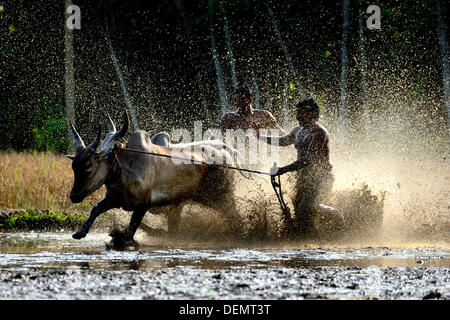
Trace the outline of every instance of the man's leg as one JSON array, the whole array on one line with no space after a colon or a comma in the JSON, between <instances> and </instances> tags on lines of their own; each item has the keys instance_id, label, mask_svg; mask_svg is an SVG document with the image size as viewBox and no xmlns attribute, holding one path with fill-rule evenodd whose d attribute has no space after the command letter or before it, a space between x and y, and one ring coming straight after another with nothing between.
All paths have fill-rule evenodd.
<instances>
[{"instance_id":1,"label":"man's leg","mask_svg":"<svg viewBox=\"0 0 450 320\"><path fill-rule=\"evenodd\" d=\"M319 188L315 206L318 214L322 215L324 217L332 220L339 225L344 223L344 218L341 209L337 209L323 203L330 197L334 180L334 176L331 172L327 172L323 174L323 178L320 182L320 188Z\"/></svg>"},{"instance_id":2,"label":"man's leg","mask_svg":"<svg viewBox=\"0 0 450 320\"><path fill-rule=\"evenodd\" d=\"M314 206L316 195L315 189L308 183L301 178L296 185L296 193L293 202L295 212L294 223L294 231L297 235L302 236L306 236L310 235L313 230L313 222Z\"/></svg>"}]
</instances>

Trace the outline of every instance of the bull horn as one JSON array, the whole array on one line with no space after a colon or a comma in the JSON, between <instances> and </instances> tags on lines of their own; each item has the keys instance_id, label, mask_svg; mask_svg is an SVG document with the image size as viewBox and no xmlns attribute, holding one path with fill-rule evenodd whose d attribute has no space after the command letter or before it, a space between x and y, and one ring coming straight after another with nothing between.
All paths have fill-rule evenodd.
<instances>
[{"instance_id":1,"label":"bull horn","mask_svg":"<svg viewBox=\"0 0 450 320\"><path fill-rule=\"evenodd\" d=\"M77 148L80 147L85 147L85 145L83 141L75 128L72 122L73 121L70 121L70 125L74 136L76 141Z\"/></svg>"},{"instance_id":2,"label":"bull horn","mask_svg":"<svg viewBox=\"0 0 450 320\"><path fill-rule=\"evenodd\" d=\"M124 123L120 131L115 133L112 138L113 141L116 141L124 137L127 132L129 125L130 121L129 118L128 113L125 108L125 111L123 115L123 121Z\"/></svg>"},{"instance_id":3,"label":"bull horn","mask_svg":"<svg viewBox=\"0 0 450 320\"><path fill-rule=\"evenodd\" d=\"M101 125L99 121L98 123L98 131L96 139L91 143L88 147L93 149L96 150L100 142L102 131L101 133L102 129L101 131Z\"/></svg>"},{"instance_id":4,"label":"bull horn","mask_svg":"<svg viewBox=\"0 0 450 320\"><path fill-rule=\"evenodd\" d=\"M107 116L111 125L112 129L110 131L111 133L115 133L116 132L116 128L115 125L112 120L108 112L107 111Z\"/></svg>"}]
</instances>

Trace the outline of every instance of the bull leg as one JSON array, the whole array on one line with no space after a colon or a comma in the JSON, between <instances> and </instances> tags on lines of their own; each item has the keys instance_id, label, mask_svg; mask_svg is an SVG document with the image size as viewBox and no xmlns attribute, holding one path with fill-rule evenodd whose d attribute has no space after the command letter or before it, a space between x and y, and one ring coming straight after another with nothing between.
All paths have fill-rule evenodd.
<instances>
[{"instance_id":1,"label":"bull leg","mask_svg":"<svg viewBox=\"0 0 450 320\"><path fill-rule=\"evenodd\" d=\"M110 234L112 238L109 244L111 247L122 248L128 246L138 245L134 240L134 236L137 229L141 223L144 216L147 210L148 209L137 209L133 211L130 222L125 232L115 232L114 234Z\"/></svg>"},{"instance_id":2,"label":"bull leg","mask_svg":"<svg viewBox=\"0 0 450 320\"><path fill-rule=\"evenodd\" d=\"M137 209L135 210L134 210L128 227L126 231L125 232L125 239L133 242L133 238L137 229L141 223L147 211L147 209Z\"/></svg>"},{"instance_id":3,"label":"bull leg","mask_svg":"<svg viewBox=\"0 0 450 320\"><path fill-rule=\"evenodd\" d=\"M112 200L107 196L109 195L105 195L105 197L96 204L92 209L89 217L77 232L71 236L75 239L80 239L85 237L89 231L90 228L93 223L98 216L103 213L110 209L115 207L113 204Z\"/></svg>"}]
</instances>

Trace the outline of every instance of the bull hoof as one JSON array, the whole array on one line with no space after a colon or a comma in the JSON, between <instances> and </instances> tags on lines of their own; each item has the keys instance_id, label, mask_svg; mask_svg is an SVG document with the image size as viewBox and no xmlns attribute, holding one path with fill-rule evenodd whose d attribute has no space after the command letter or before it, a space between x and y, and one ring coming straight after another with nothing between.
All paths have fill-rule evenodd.
<instances>
[{"instance_id":1,"label":"bull hoof","mask_svg":"<svg viewBox=\"0 0 450 320\"><path fill-rule=\"evenodd\" d=\"M84 238L86 236L86 232L85 232L81 230L78 231L72 235L73 238L78 240Z\"/></svg>"},{"instance_id":2,"label":"bull hoof","mask_svg":"<svg viewBox=\"0 0 450 320\"><path fill-rule=\"evenodd\" d=\"M113 235L111 240L110 241L107 245L107 247L114 249L126 249L132 247L138 247L139 245L132 237L131 239L122 234L117 234L117 233Z\"/></svg>"}]
</instances>

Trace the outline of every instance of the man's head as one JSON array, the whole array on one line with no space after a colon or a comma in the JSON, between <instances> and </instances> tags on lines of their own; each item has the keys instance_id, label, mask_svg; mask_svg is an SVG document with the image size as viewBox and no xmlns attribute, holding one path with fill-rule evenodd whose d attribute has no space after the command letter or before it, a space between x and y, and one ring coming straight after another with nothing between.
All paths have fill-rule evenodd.
<instances>
[{"instance_id":1,"label":"man's head","mask_svg":"<svg viewBox=\"0 0 450 320\"><path fill-rule=\"evenodd\" d=\"M319 118L319 107L316 101L312 98L307 98L302 100L298 103L296 108L297 112L296 117L300 124L305 124L314 122L318 120Z\"/></svg>"},{"instance_id":2,"label":"man's head","mask_svg":"<svg viewBox=\"0 0 450 320\"><path fill-rule=\"evenodd\" d=\"M245 86L241 86L237 88L236 88L234 92L234 104L240 109L245 109L249 107L252 103L254 99L252 97L251 90L249 87Z\"/></svg>"}]
</instances>

